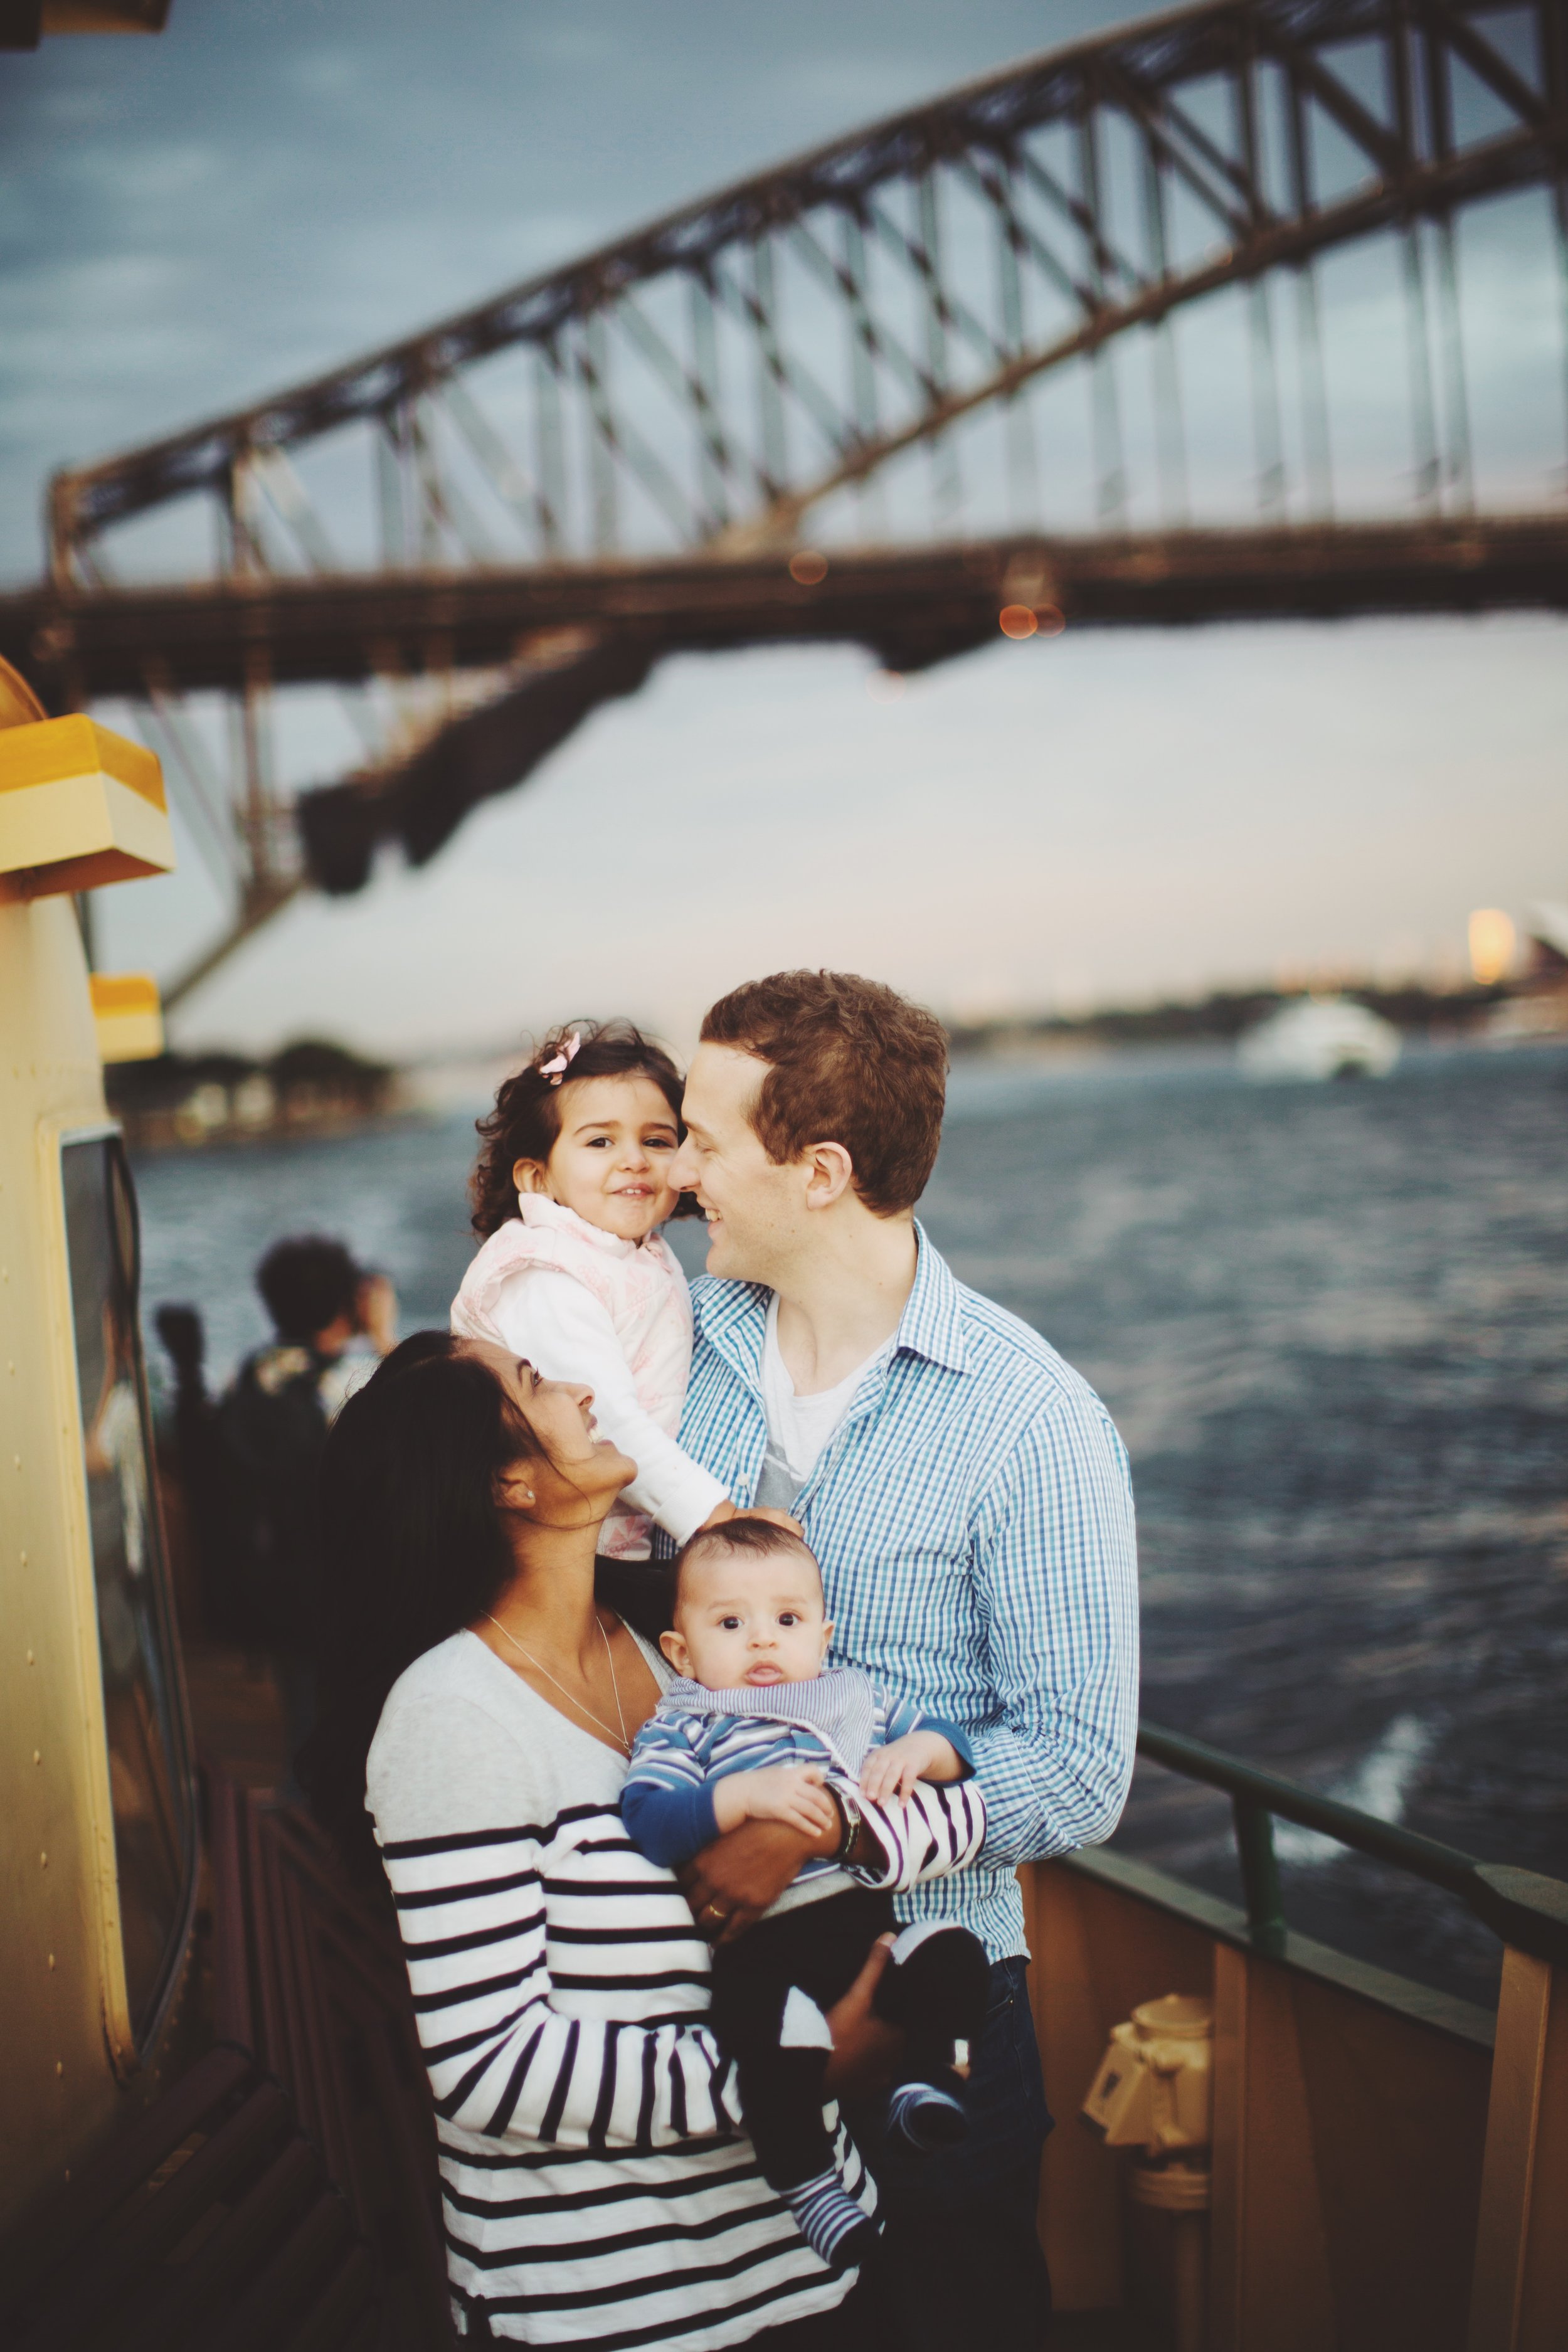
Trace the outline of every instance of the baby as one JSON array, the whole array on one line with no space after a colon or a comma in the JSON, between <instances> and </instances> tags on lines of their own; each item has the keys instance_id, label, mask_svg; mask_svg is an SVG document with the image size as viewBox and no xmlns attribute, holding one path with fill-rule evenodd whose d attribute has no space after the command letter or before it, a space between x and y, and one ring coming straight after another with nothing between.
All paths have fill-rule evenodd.
<instances>
[{"instance_id":1,"label":"baby","mask_svg":"<svg viewBox=\"0 0 1568 2352\"><path fill-rule=\"evenodd\" d=\"M906 1705L890 1708L858 1669L824 1667L830 1637L819 1564L805 1542L778 1525L744 1515L693 1535L679 1557L674 1627L660 1642L679 1676L636 1739L621 1803L629 1836L647 1858L674 1868L744 1819L780 1820L813 1836L851 1840L857 1787L876 1802L906 1801L917 1780L956 1781L974 1769L963 1733ZM822 2260L841 2272L867 2259L877 2227L842 2187L824 2116L823 2079L833 2043L825 2013L855 1981L876 1938L895 1927L890 1895L856 1884L838 1861L814 1855L761 1921L713 1952L711 2026L736 2065L742 2110L764 2177L784 2197L803 2234ZM931 1923L902 1931L875 1999L878 2013L905 2029L906 2056L888 2109L889 2137L920 2156L958 2140L968 2130L957 2070L982 2030L988 1990L984 1947L964 1928Z\"/></svg>"}]
</instances>

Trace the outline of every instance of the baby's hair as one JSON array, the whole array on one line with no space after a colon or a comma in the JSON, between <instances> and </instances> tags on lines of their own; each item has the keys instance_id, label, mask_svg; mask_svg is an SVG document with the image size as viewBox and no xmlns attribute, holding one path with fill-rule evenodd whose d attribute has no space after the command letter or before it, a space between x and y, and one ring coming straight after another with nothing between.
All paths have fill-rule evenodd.
<instances>
[{"instance_id":1,"label":"baby's hair","mask_svg":"<svg viewBox=\"0 0 1568 2352\"><path fill-rule=\"evenodd\" d=\"M803 1552L821 1578L820 1565L805 1541L773 1521L745 1513L710 1528L700 1528L684 1544L675 1559L675 1589L678 1601L687 1565L705 1551L722 1549L759 1556L788 1551Z\"/></svg>"},{"instance_id":2,"label":"baby's hair","mask_svg":"<svg viewBox=\"0 0 1568 2352\"><path fill-rule=\"evenodd\" d=\"M517 1188L511 1172L518 1160L545 1163L560 1134L564 1087L582 1078L646 1076L664 1094L679 1137L683 1080L670 1055L627 1020L584 1021L561 1024L549 1032L528 1064L500 1085L493 1110L476 1124L483 1143L469 1182L472 1229L484 1240L518 1214ZM577 1045L553 1083L545 1067L563 1055L574 1038ZM675 1213L693 1213L695 1201L684 1195Z\"/></svg>"}]
</instances>

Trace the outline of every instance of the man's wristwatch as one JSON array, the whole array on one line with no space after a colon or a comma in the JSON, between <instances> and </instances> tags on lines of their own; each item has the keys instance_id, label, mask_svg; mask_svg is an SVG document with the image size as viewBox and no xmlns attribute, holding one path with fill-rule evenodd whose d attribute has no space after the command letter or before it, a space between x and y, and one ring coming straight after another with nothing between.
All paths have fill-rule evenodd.
<instances>
[{"instance_id":1,"label":"man's wristwatch","mask_svg":"<svg viewBox=\"0 0 1568 2352\"><path fill-rule=\"evenodd\" d=\"M829 1790L839 1812L843 1833L833 1859L837 1864L846 1865L853 1860L861 1837L862 1818L858 1802L851 1793L830 1782Z\"/></svg>"}]
</instances>

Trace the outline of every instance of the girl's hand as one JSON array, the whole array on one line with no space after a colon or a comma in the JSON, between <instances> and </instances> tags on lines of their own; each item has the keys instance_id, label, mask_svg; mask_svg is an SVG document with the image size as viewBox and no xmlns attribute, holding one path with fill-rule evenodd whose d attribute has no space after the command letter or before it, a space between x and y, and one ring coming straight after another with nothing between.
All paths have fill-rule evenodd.
<instances>
[{"instance_id":1,"label":"girl's hand","mask_svg":"<svg viewBox=\"0 0 1568 2352\"><path fill-rule=\"evenodd\" d=\"M717 1503L702 1524L700 1532L718 1528L738 1516L760 1519L776 1525L795 1538L804 1538L803 1524L786 1512L773 1507L738 1506L727 1496Z\"/></svg>"},{"instance_id":2,"label":"girl's hand","mask_svg":"<svg viewBox=\"0 0 1568 2352\"><path fill-rule=\"evenodd\" d=\"M963 1769L952 1743L940 1734L917 1730L870 1752L862 1769L860 1787L868 1801L884 1803L893 1798L906 1804L917 1780L944 1781L958 1779Z\"/></svg>"},{"instance_id":3,"label":"girl's hand","mask_svg":"<svg viewBox=\"0 0 1568 2352\"><path fill-rule=\"evenodd\" d=\"M837 1811L826 1788L825 1771L813 1765L771 1768L726 1775L720 1787L738 1786L744 1807L743 1819L781 1822L814 1839L831 1832L839 1821Z\"/></svg>"}]
</instances>

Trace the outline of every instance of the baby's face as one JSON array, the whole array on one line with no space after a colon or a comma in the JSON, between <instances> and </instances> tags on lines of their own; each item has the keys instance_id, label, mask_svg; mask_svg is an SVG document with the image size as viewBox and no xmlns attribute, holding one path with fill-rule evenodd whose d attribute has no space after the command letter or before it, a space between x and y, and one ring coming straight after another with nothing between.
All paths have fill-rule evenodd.
<instances>
[{"instance_id":1,"label":"baby's face","mask_svg":"<svg viewBox=\"0 0 1568 2352\"><path fill-rule=\"evenodd\" d=\"M798 1545L760 1555L711 1544L683 1567L674 1629L662 1637L661 1646L679 1674L709 1688L773 1685L815 1679L822 1670L833 1628L826 1620L820 1573L812 1555Z\"/></svg>"}]
</instances>

